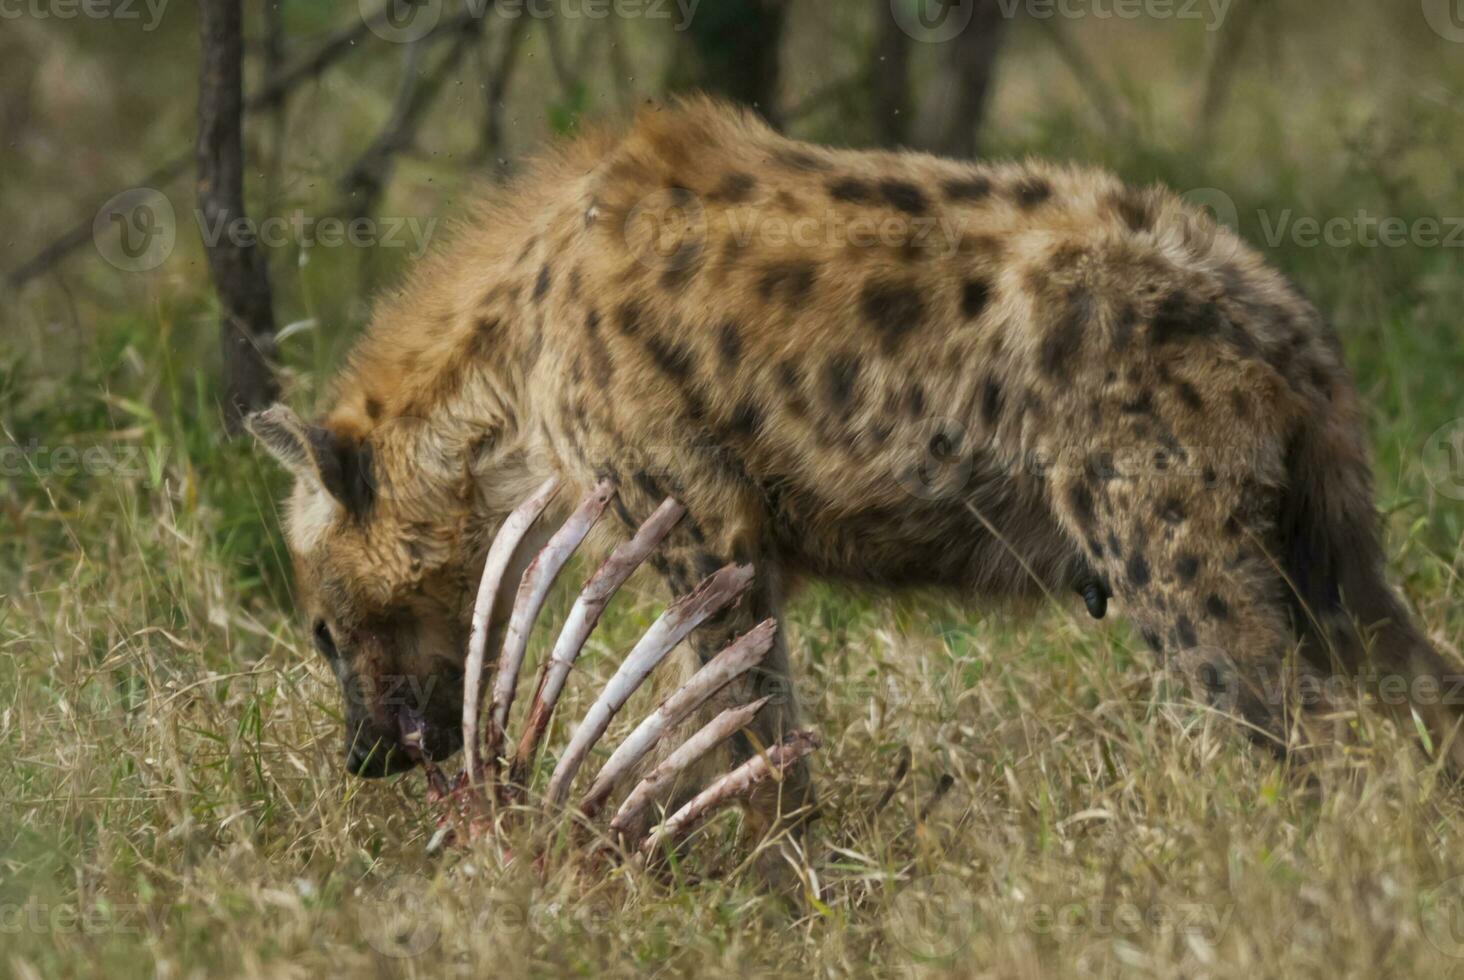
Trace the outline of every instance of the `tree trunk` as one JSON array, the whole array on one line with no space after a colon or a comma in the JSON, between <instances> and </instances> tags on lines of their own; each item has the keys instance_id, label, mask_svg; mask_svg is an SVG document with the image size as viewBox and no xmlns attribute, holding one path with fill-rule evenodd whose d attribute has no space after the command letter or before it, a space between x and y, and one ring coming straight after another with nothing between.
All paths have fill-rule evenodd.
<instances>
[{"instance_id":1,"label":"tree trunk","mask_svg":"<svg viewBox=\"0 0 1464 980\"><path fill-rule=\"evenodd\" d=\"M977 137L985 112L998 58L1009 25L999 0L973 0L972 19L956 36L938 45L939 67L927 97L922 99L922 111L915 129L915 143L918 148L948 156L973 157L977 149Z\"/></svg>"},{"instance_id":2,"label":"tree trunk","mask_svg":"<svg viewBox=\"0 0 1464 980\"><path fill-rule=\"evenodd\" d=\"M876 34L872 61L868 73L874 138L878 145L892 148L906 144L913 119L909 59L912 40L890 10L890 0L874 0L877 9Z\"/></svg>"},{"instance_id":3,"label":"tree trunk","mask_svg":"<svg viewBox=\"0 0 1464 980\"><path fill-rule=\"evenodd\" d=\"M774 127L782 124L779 102L781 41L787 6L786 0L718 0L714 3L704 3L685 26L678 25L687 42L679 47L666 82L670 90L698 89L755 107Z\"/></svg>"},{"instance_id":4,"label":"tree trunk","mask_svg":"<svg viewBox=\"0 0 1464 980\"><path fill-rule=\"evenodd\" d=\"M270 364L275 330L265 256L253 238L231 234L231 224L247 216L244 205L242 127L242 17L240 0L200 0L201 64L197 146L197 194L212 280L221 300L222 311L220 330L224 385L223 409L227 431L237 433L244 415L267 406L277 397L279 388Z\"/></svg>"}]
</instances>

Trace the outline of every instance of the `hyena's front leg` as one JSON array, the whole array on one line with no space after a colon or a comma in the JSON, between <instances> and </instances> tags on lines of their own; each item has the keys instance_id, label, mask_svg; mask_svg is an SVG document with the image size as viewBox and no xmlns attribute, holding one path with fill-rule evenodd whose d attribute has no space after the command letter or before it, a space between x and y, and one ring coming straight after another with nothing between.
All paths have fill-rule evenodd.
<instances>
[{"instance_id":1,"label":"hyena's front leg","mask_svg":"<svg viewBox=\"0 0 1464 980\"><path fill-rule=\"evenodd\" d=\"M623 483L620 495L626 509L621 520L631 520L666 496L676 497L688 512L650 561L665 581L671 595L685 595L701 580L729 563L749 564L754 568L754 582L738 603L713 617L691 634L689 641L703 663L760 622L781 616L782 588L780 569L765 542L764 524L754 494L705 474L698 482L637 470ZM770 699L749 728L750 737L741 734L731 743L737 761L780 740L798 726L798 708L789 666L786 640L781 625L773 646L759 668L752 671L728 693L739 703L766 697ZM761 822L801 808L812 802L812 789L806 764L801 762L787 775L779 792L754 800L753 807Z\"/></svg>"}]
</instances>

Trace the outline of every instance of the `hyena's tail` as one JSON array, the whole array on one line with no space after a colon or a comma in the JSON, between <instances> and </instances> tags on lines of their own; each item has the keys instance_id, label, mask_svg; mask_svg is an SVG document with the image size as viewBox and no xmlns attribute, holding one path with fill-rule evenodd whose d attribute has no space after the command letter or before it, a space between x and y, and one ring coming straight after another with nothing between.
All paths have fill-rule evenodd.
<instances>
[{"instance_id":1,"label":"hyena's tail","mask_svg":"<svg viewBox=\"0 0 1464 980\"><path fill-rule=\"evenodd\" d=\"M1308 661L1358 685L1380 703L1398 712L1403 723L1411 728L1410 707L1424 721L1437 752L1447 746L1452 770L1464 775L1464 668L1449 661L1429 642L1402 599L1386 580L1380 520L1374 504L1371 469L1361 442L1361 424L1352 411L1338 412L1334 410L1314 417L1292 440L1276 529L1295 624L1304 639Z\"/></svg>"}]
</instances>

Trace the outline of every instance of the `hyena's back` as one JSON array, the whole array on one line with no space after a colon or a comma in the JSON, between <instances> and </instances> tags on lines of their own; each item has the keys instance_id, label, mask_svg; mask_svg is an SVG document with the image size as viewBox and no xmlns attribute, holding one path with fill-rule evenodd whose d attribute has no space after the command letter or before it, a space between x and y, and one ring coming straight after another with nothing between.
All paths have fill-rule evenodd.
<instances>
[{"instance_id":1,"label":"hyena's back","mask_svg":"<svg viewBox=\"0 0 1464 980\"><path fill-rule=\"evenodd\" d=\"M1105 174L1037 164L965 164L916 154L834 151L786 140L736 111L697 102L643 114L625 138L589 137L521 184L449 258L450 267L477 262L482 272L450 278L443 260L427 277L437 332L424 344L422 381L384 390L358 369L364 398L401 412L403 400L450 396L466 361L508 360L514 426L558 469L582 483L610 472L630 499L678 493L722 551L772 557L792 571L1006 596L1069 588L1097 573L1156 651L1213 666L1251 678L1256 664L1277 665L1301 634L1314 660L1359 666L1363 649L1348 617L1386 626L1379 649L1398 670L1440 669L1385 583L1357 401L1332 332L1304 299L1228 232L1162 189L1134 190ZM1235 706L1263 725L1269 707L1242 693ZM705 544L687 566L734 557Z\"/></svg>"}]
</instances>

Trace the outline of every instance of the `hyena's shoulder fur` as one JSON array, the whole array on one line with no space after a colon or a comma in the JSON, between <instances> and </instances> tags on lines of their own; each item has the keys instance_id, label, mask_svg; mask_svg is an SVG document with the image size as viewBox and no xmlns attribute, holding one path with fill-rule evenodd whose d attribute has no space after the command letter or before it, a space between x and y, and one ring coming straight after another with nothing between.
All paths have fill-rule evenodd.
<instances>
[{"instance_id":1,"label":"hyena's shoulder fur","mask_svg":"<svg viewBox=\"0 0 1464 980\"><path fill-rule=\"evenodd\" d=\"M1316 663L1362 663L1362 625L1385 623L1393 664L1439 666L1384 581L1359 406L1334 335L1311 305L1226 229L1164 188L1134 188L1103 172L1038 162L971 164L914 153L833 150L786 139L744 112L703 100L642 111L628 132L595 131L553 151L469 213L458 232L380 310L342 377L327 427L348 445L371 446L380 483L395 486L360 536L360 574L384 594L406 589L434 567L473 562L494 523L524 490L552 471L576 486L615 477L621 522L633 526L666 493L686 502L690 516L662 559L662 571L678 590L727 559L753 560L769 570L757 597L721 633L776 609L780 578L809 573L894 586L941 586L972 596L1022 597L1102 582L1156 652L1240 677L1237 707L1263 728L1272 712L1249 688L1302 637ZM294 535L310 538L309 517L296 516Z\"/></svg>"}]
</instances>

